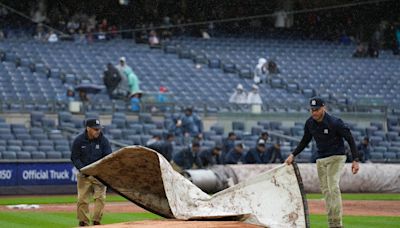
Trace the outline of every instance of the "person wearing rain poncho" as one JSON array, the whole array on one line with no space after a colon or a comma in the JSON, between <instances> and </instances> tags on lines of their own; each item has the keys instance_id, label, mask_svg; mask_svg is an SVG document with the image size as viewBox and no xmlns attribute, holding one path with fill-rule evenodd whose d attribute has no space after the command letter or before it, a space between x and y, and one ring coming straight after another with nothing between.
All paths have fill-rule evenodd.
<instances>
[{"instance_id":1,"label":"person wearing rain poncho","mask_svg":"<svg viewBox=\"0 0 400 228\"><path fill-rule=\"evenodd\" d=\"M229 103L242 104L246 104L247 102L247 93L244 89L242 85L243 84L238 84L234 92L231 96L229 100Z\"/></svg>"},{"instance_id":2,"label":"person wearing rain poncho","mask_svg":"<svg viewBox=\"0 0 400 228\"><path fill-rule=\"evenodd\" d=\"M252 90L248 93L247 102L249 104L257 104L261 105L263 103L261 97L259 93L259 88L258 86L254 84L252 87Z\"/></svg>"},{"instance_id":3,"label":"person wearing rain poncho","mask_svg":"<svg viewBox=\"0 0 400 228\"><path fill-rule=\"evenodd\" d=\"M259 84L263 82L266 82L267 63L267 60L264 58L259 58L258 63L254 71L254 76L253 80L255 84Z\"/></svg>"},{"instance_id":4,"label":"person wearing rain poncho","mask_svg":"<svg viewBox=\"0 0 400 228\"><path fill-rule=\"evenodd\" d=\"M127 98L130 93L130 90L128 76L125 72L129 72L129 68L131 72L132 71L130 67L126 64L126 60L125 57L121 57L118 65L117 65L114 67L118 70L121 77L121 79L118 85L114 91L112 92L114 98L118 99L122 99Z\"/></svg>"}]
</instances>

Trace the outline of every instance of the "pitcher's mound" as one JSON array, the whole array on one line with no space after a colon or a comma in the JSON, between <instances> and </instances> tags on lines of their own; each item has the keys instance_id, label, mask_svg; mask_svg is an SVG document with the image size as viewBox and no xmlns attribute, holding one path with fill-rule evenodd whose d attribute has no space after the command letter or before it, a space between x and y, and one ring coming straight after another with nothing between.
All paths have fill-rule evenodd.
<instances>
[{"instance_id":1,"label":"pitcher's mound","mask_svg":"<svg viewBox=\"0 0 400 228\"><path fill-rule=\"evenodd\" d=\"M248 224L236 221L192 221L170 220L146 220L144 221L131 222L112 224L103 225L100 227L115 228L113 227L124 228L151 228L155 227L160 228L177 228L181 227L190 228L257 228L261 226Z\"/></svg>"}]
</instances>

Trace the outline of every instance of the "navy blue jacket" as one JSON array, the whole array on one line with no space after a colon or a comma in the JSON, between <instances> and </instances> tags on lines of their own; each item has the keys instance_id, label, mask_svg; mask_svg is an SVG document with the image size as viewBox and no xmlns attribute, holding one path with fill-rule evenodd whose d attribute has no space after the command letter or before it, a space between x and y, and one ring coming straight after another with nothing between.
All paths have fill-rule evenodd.
<instances>
[{"instance_id":1,"label":"navy blue jacket","mask_svg":"<svg viewBox=\"0 0 400 228\"><path fill-rule=\"evenodd\" d=\"M275 163L277 159L278 159L281 164L284 160L282 157L282 155L280 149L275 148L275 146L273 145L271 146L270 146L264 154L262 158L263 159L263 163Z\"/></svg>"},{"instance_id":2,"label":"navy blue jacket","mask_svg":"<svg viewBox=\"0 0 400 228\"><path fill-rule=\"evenodd\" d=\"M180 151L173 156L173 161L179 166L184 169L189 169L193 168L193 165L195 165L199 168L202 168L202 165L197 153L192 152L191 146L186 148Z\"/></svg>"},{"instance_id":3,"label":"navy blue jacket","mask_svg":"<svg viewBox=\"0 0 400 228\"><path fill-rule=\"evenodd\" d=\"M295 156L301 152L308 144L313 137L315 139L317 147L317 159L331 156L336 155L345 155L345 150L343 138L348 142L352 154L353 160L358 160L359 156L357 150L353 137L347 125L340 119L325 113L323 120L320 122L318 122L311 117L306 121L304 129L304 135L296 149L294 150L293 155Z\"/></svg>"},{"instance_id":4,"label":"navy blue jacket","mask_svg":"<svg viewBox=\"0 0 400 228\"><path fill-rule=\"evenodd\" d=\"M224 164L237 164L238 162L242 162L243 158L242 160L242 153L238 153L235 149L236 148L234 148L230 150L226 155L224 159Z\"/></svg>"},{"instance_id":5,"label":"navy blue jacket","mask_svg":"<svg viewBox=\"0 0 400 228\"><path fill-rule=\"evenodd\" d=\"M251 148L246 154L244 157L244 163L247 164L261 164L263 163L263 159L262 158L264 154L264 152L260 153L257 149L258 148Z\"/></svg>"},{"instance_id":6,"label":"navy blue jacket","mask_svg":"<svg viewBox=\"0 0 400 228\"><path fill-rule=\"evenodd\" d=\"M171 161L172 157L173 150L173 146L171 142L167 141L158 141L154 143L153 143L148 146L148 148L150 148L156 151L162 155L169 161Z\"/></svg>"},{"instance_id":7,"label":"navy blue jacket","mask_svg":"<svg viewBox=\"0 0 400 228\"><path fill-rule=\"evenodd\" d=\"M85 132L78 135L73 142L71 156L71 160L75 167L79 170L84 167L112 153L111 147L106 137L101 133L97 139L89 140L86 129Z\"/></svg>"},{"instance_id":8,"label":"navy blue jacket","mask_svg":"<svg viewBox=\"0 0 400 228\"><path fill-rule=\"evenodd\" d=\"M212 166L212 165L221 164L219 160L219 156L218 155L214 155L213 152L214 149L212 147L211 149L207 149L202 151L199 153L199 157L203 167Z\"/></svg>"}]
</instances>

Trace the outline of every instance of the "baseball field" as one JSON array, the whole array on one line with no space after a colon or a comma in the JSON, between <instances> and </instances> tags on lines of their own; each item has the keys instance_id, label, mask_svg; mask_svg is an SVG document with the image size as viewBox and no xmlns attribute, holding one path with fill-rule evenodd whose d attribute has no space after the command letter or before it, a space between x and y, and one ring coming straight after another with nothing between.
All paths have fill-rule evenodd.
<instances>
[{"instance_id":1,"label":"baseball field","mask_svg":"<svg viewBox=\"0 0 400 228\"><path fill-rule=\"evenodd\" d=\"M15 197L9 196L0 198L0 227L73 227L77 226L75 207L76 196L72 195L64 195L62 196L21 196ZM393 228L399 227L400 221L400 194L343 194L344 216L344 224L348 227L356 228L375 227ZM178 223L168 225L163 218L148 212L138 207L132 203L117 195L112 194L108 194L104 217L102 223L109 224L124 223L126 227L150 227L156 225L160 227L175 227ZM320 194L307 194L310 215L311 227L326 227L326 218L324 210L324 204ZM192 225L179 222L180 227L202 227L202 223L197 223ZM22 209L21 204L25 204L26 208L33 207L29 209ZM205 227L216 227L215 225L205 224ZM235 227L232 224L222 227ZM134 221L145 221L147 222L136 223ZM106 227L114 227L109 225Z\"/></svg>"}]
</instances>

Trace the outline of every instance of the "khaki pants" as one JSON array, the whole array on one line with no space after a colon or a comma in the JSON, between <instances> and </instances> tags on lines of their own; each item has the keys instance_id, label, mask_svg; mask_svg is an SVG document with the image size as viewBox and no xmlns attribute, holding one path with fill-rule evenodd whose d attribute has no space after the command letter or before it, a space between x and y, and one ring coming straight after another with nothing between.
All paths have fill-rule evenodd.
<instances>
[{"instance_id":1,"label":"khaki pants","mask_svg":"<svg viewBox=\"0 0 400 228\"><path fill-rule=\"evenodd\" d=\"M89 202L91 197L93 196L94 202L94 208L93 217L92 221L100 222L102 217L105 203L106 193L106 187L102 183L92 176L85 176L79 172L77 175L77 189L78 193L77 212L77 216L78 220L90 224L89 211Z\"/></svg>"},{"instance_id":2,"label":"khaki pants","mask_svg":"<svg viewBox=\"0 0 400 228\"><path fill-rule=\"evenodd\" d=\"M321 191L324 197L325 201L328 218L329 227L342 227L342 203L341 194L339 186L340 177L346 160L346 155L336 155L317 160L317 168Z\"/></svg>"}]
</instances>

